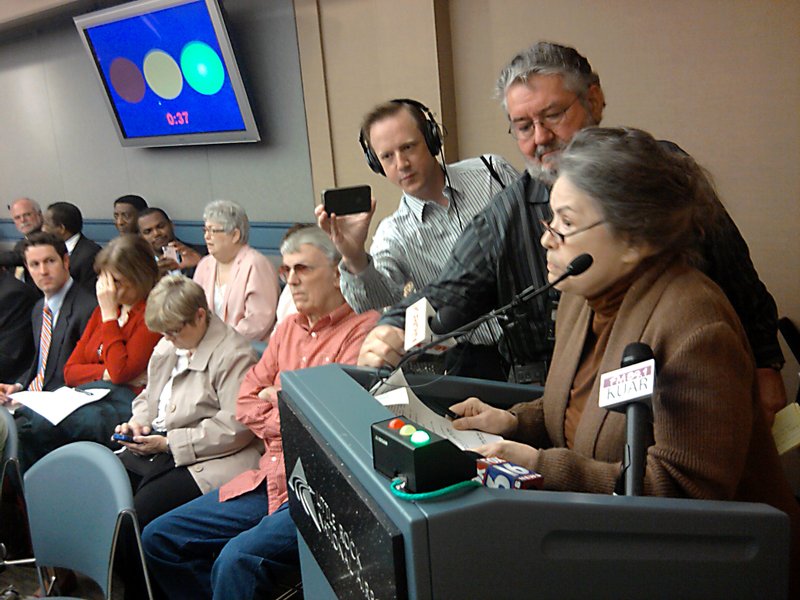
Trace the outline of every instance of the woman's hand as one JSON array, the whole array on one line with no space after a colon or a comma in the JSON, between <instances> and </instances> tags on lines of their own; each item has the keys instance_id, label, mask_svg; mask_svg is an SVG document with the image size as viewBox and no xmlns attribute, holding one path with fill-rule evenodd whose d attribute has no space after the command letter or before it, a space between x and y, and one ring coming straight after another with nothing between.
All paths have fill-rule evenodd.
<instances>
[{"instance_id":1,"label":"woman's hand","mask_svg":"<svg viewBox=\"0 0 800 600\"><path fill-rule=\"evenodd\" d=\"M478 430L507 437L515 433L518 426L517 417L508 411L492 407L475 397L471 397L449 407L451 411L462 417L452 421L453 428L459 430Z\"/></svg>"},{"instance_id":2,"label":"woman's hand","mask_svg":"<svg viewBox=\"0 0 800 600\"><path fill-rule=\"evenodd\" d=\"M115 320L119 317L119 311L120 307L117 301L116 294L117 294L116 285L113 278L109 272L103 270L98 277L96 285L96 293L98 304L100 308L103 322Z\"/></svg>"},{"instance_id":3,"label":"woman's hand","mask_svg":"<svg viewBox=\"0 0 800 600\"><path fill-rule=\"evenodd\" d=\"M511 441L503 440L471 449L487 457L491 457L495 456L515 464L525 467L530 470L536 470L536 464L538 460L538 454L539 450L528 445Z\"/></svg>"},{"instance_id":4,"label":"woman's hand","mask_svg":"<svg viewBox=\"0 0 800 600\"><path fill-rule=\"evenodd\" d=\"M132 436L134 442L128 442L116 440L115 441L137 455L148 455L162 453L169 451L166 437L162 435L150 435L151 430L149 426L143 426L134 421L121 424L115 427L115 433Z\"/></svg>"}]
</instances>

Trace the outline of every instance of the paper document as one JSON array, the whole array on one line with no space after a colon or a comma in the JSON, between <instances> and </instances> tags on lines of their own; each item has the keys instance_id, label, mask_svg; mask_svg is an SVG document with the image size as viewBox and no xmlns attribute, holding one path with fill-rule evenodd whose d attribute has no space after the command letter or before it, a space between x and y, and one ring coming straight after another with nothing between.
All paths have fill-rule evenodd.
<instances>
[{"instance_id":1,"label":"paper document","mask_svg":"<svg viewBox=\"0 0 800 600\"><path fill-rule=\"evenodd\" d=\"M398 416L402 416L415 422L426 429L452 441L455 445L463 450L502 440L501 436L474 430L461 431L453 428L450 420L436 413L428 407L420 400L409 386L402 372L398 371L390 376L384 383L371 391L377 400Z\"/></svg>"},{"instance_id":2,"label":"paper document","mask_svg":"<svg viewBox=\"0 0 800 600\"><path fill-rule=\"evenodd\" d=\"M800 406L796 403L792 402L776 414L775 420L772 428L772 432L779 454L783 454L799 446L800 446Z\"/></svg>"},{"instance_id":3,"label":"paper document","mask_svg":"<svg viewBox=\"0 0 800 600\"><path fill-rule=\"evenodd\" d=\"M17 392L8 396L16 403L26 406L48 420L54 425L58 425L63 419L82 406L99 400L106 396L110 391L109 389L88 389L78 390L65 386L52 392L42 391L38 392L28 391Z\"/></svg>"}]
</instances>

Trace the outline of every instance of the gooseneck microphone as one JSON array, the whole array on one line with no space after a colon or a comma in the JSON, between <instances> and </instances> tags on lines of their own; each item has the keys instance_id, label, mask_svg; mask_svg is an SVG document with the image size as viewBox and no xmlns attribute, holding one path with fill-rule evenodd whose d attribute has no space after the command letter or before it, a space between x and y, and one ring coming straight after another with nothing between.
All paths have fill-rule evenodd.
<instances>
[{"instance_id":1,"label":"gooseneck microphone","mask_svg":"<svg viewBox=\"0 0 800 600\"><path fill-rule=\"evenodd\" d=\"M463 325L453 325L461 315L457 310L450 307L444 307L438 311L431 320L430 326L433 333L440 333L429 342L403 356L394 370L395 372L408 362L424 353L429 349L448 340L462 336L470 332L482 324L494 318L501 317L514 308L523 303L546 292L569 277L580 275L592 265L594 259L588 254L581 254L570 262L564 272L555 280L539 288L531 285L518 294L507 304L491 311Z\"/></svg>"}]
</instances>

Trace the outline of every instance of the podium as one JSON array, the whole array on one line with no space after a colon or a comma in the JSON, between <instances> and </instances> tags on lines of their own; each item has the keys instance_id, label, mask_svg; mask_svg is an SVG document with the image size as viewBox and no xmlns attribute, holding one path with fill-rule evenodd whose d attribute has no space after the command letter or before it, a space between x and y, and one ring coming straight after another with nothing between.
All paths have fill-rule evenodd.
<instances>
[{"instance_id":1,"label":"podium","mask_svg":"<svg viewBox=\"0 0 800 600\"><path fill-rule=\"evenodd\" d=\"M280 412L291 513L298 528L304 596L315 600L357 598L410 600L536 598L682 599L785 598L788 575L789 520L785 514L764 504L573 493L474 488L432 502L408 502L393 496L388 479L373 469L369 425L393 416L363 389L376 377L371 370L329 365L281 374ZM453 377L413 376L408 379L419 396L452 403L472 394L501 407L540 394L541 388Z\"/></svg>"}]
</instances>

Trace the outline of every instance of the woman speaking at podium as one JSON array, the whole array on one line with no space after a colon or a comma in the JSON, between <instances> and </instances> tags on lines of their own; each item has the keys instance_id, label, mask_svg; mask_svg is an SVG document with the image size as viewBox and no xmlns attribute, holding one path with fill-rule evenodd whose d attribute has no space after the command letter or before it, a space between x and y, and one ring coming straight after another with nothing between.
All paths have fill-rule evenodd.
<instances>
[{"instance_id":1,"label":"woman speaking at podium","mask_svg":"<svg viewBox=\"0 0 800 600\"><path fill-rule=\"evenodd\" d=\"M625 415L598 407L600 375L619 368L625 346L634 341L651 346L659 374L652 400L652 423L648 426L643 490L645 495L764 502L788 513L793 523L793 541L797 539L798 506L787 483L757 395L754 360L742 326L722 291L695 267L704 228L720 205L703 170L689 157L663 148L648 133L631 129L588 128L577 134L563 153L550 199L553 217L540 241L546 249L549 280L555 280L575 256L588 252L594 264L582 275L567 278L557 286L563 293L557 314L555 351L542 398L501 411L473 397L450 408L464 417L453 422L456 429L478 429L502 435L506 440L478 448L479 453L498 456L542 473L546 489L612 494L620 477L625 445ZM795 560L791 571L799 572Z\"/></svg>"}]
</instances>

